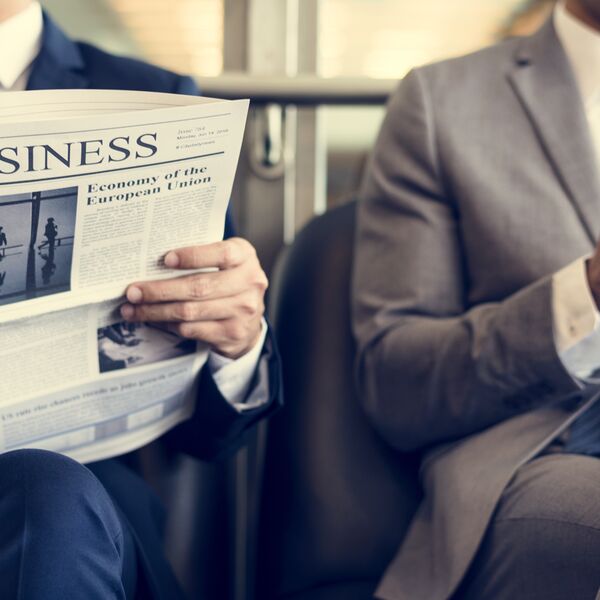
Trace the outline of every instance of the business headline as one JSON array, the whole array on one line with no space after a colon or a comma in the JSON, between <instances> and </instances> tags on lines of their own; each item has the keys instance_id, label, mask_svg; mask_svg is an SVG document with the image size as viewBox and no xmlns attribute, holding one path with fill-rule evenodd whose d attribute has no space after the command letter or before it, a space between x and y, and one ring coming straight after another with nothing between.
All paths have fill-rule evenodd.
<instances>
[{"instance_id":1,"label":"business headline","mask_svg":"<svg viewBox=\"0 0 600 600\"><path fill-rule=\"evenodd\" d=\"M103 183L88 183L87 188L88 195L86 203L87 206L109 205L113 203L120 203L142 198L159 196L163 191L174 191L178 189L189 188L208 185L212 183L212 178L206 166L199 167L192 166L184 168L178 168L163 175L153 175Z\"/></svg>"},{"instance_id":2,"label":"business headline","mask_svg":"<svg viewBox=\"0 0 600 600\"><path fill-rule=\"evenodd\" d=\"M129 159L140 160L152 158L158 151L158 137L156 132L146 132L135 137L127 136L118 136L108 139L89 139L50 144L46 143L40 144L10 145L0 147L0 175L12 175L20 173L29 173L46 172L61 168L70 168L91 166L114 163L120 163Z\"/></svg>"}]
</instances>

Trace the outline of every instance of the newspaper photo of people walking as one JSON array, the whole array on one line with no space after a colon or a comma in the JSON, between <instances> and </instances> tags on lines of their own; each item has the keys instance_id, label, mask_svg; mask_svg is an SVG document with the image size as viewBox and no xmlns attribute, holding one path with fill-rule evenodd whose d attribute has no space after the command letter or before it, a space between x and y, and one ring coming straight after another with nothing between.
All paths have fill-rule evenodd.
<instances>
[{"instance_id":1,"label":"newspaper photo of people walking","mask_svg":"<svg viewBox=\"0 0 600 600\"><path fill-rule=\"evenodd\" d=\"M143 365L170 359L185 355L192 354L197 350L197 343L193 340L183 339L176 335L153 325L142 323L119 322L98 329L98 352L100 373Z\"/></svg>"},{"instance_id":2,"label":"newspaper photo of people walking","mask_svg":"<svg viewBox=\"0 0 600 600\"><path fill-rule=\"evenodd\" d=\"M77 207L77 187L70 187L52 190L10 195L0 197L0 305L10 304L33 298L69 291L71 287L71 270Z\"/></svg>"}]
</instances>

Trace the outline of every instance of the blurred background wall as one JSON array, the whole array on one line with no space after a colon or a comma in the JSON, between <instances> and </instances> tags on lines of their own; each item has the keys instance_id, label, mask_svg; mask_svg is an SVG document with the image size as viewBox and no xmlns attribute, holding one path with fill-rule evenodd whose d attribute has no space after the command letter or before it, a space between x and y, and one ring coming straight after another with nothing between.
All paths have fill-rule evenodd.
<instances>
[{"instance_id":1,"label":"blurred background wall","mask_svg":"<svg viewBox=\"0 0 600 600\"><path fill-rule=\"evenodd\" d=\"M515 34L524 34L536 28L549 12L554 0L423 0L320 0L319 71L322 76L329 77L342 75L393 78L399 78L413 66L439 59L468 52L490 43L510 31ZM223 69L224 15L224 0L76 0L42 0L42 4L59 22L70 35L99 45L111 51L135 55L173 70L200 75L219 75Z\"/></svg>"}]
</instances>

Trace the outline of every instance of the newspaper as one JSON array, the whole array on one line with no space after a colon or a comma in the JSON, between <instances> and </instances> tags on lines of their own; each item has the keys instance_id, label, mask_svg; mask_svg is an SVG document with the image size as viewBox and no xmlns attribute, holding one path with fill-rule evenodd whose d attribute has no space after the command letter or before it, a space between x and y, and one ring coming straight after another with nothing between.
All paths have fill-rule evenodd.
<instances>
[{"instance_id":1,"label":"newspaper","mask_svg":"<svg viewBox=\"0 0 600 600\"><path fill-rule=\"evenodd\" d=\"M118 312L128 283L182 275L165 267L163 257L171 249L222 240L227 206L239 155L248 106L247 100L227 101L191 96L137 92L86 90L5 93L0 95L0 451L31 447L55 450L85 463L125 453L147 443L193 414L197 376L207 357L206 348L152 325L124 323Z\"/></svg>"}]
</instances>

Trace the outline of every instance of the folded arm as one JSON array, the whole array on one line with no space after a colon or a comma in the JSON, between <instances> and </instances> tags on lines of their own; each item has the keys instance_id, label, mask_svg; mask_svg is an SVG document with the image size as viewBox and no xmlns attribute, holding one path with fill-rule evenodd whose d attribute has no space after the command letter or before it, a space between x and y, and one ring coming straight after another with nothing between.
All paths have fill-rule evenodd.
<instances>
[{"instance_id":1,"label":"folded arm","mask_svg":"<svg viewBox=\"0 0 600 600\"><path fill-rule=\"evenodd\" d=\"M469 307L466 298L469 282L462 246L460 212L445 184L445 175L439 159L432 104L421 74L417 71L407 76L390 103L361 195L356 244L354 283L354 327L358 345L358 378L367 411L376 427L394 447L409 450L459 438L580 389L561 360L554 341L552 274L542 278L501 300Z\"/></svg>"}]
</instances>

